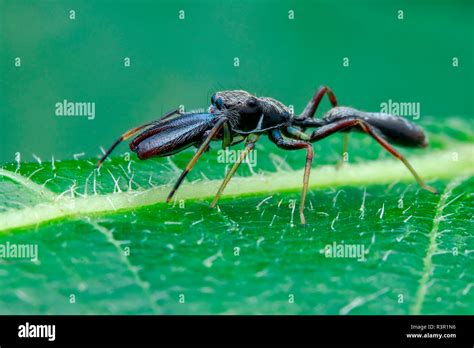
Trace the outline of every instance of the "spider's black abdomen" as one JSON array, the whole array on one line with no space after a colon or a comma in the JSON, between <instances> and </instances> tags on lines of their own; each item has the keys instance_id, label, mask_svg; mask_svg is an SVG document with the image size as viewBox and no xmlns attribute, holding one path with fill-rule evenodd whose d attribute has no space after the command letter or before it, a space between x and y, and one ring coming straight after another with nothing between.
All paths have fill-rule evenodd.
<instances>
[{"instance_id":1,"label":"spider's black abdomen","mask_svg":"<svg viewBox=\"0 0 474 348\"><path fill-rule=\"evenodd\" d=\"M404 118L382 113L373 113L360 111L349 107L334 107L324 116L323 120L327 123L331 123L339 120L356 117L363 120L378 131L380 135L391 143L402 146L411 147L426 147L428 144L428 140L426 135L422 128Z\"/></svg>"},{"instance_id":2,"label":"spider's black abdomen","mask_svg":"<svg viewBox=\"0 0 474 348\"><path fill-rule=\"evenodd\" d=\"M404 118L387 114L373 113L368 113L364 120L371 125L379 130L383 134L381 135L392 143L402 146L411 147L426 147L428 144L428 139L423 129Z\"/></svg>"}]
</instances>

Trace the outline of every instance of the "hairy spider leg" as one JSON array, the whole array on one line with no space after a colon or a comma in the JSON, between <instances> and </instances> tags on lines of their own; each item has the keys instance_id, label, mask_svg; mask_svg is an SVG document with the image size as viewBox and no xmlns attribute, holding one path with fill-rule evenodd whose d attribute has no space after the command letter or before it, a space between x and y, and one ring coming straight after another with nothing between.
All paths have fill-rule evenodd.
<instances>
[{"instance_id":1,"label":"hairy spider leg","mask_svg":"<svg viewBox=\"0 0 474 348\"><path fill-rule=\"evenodd\" d=\"M218 120L210 131L205 139L183 171L168 196L166 202L169 202L179 187L186 176L192 169L198 160L207 148L212 139L216 136L223 126L226 121L227 123L227 118L223 117Z\"/></svg>"},{"instance_id":2,"label":"hairy spider leg","mask_svg":"<svg viewBox=\"0 0 474 348\"><path fill-rule=\"evenodd\" d=\"M377 129L359 118L353 117L349 117L349 118L337 121L326 125L314 131L311 135L311 142L318 141L332 134L345 129L358 126L366 133L373 137L383 148L404 164L414 177L420 186L424 189L435 194L439 194L436 189L426 184L407 160L397 151L382 137Z\"/></svg>"},{"instance_id":3,"label":"hairy spider leg","mask_svg":"<svg viewBox=\"0 0 474 348\"><path fill-rule=\"evenodd\" d=\"M295 139L306 141L310 141L311 137L307 134L302 131L297 127L288 126L286 129L282 129L283 134L288 137ZM340 168L344 162L344 157L347 152L348 148L350 133L345 133L343 136L343 141L342 154L341 158L337 164L336 169ZM315 124L317 120L307 120L302 122L306 124ZM317 125L318 127L322 125L318 121Z\"/></svg>"},{"instance_id":4,"label":"hairy spider leg","mask_svg":"<svg viewBox=\"0 0 474 348\"><path fill-rule=\"evenodd\" d=\"M229 171L226 175L215 197L210 206L212 208L214 208L216 204L223 192L228 183L237 170L240 165L246 157L254 148L255 144L258 140L260 136L259 134L256 134L254 138L252 139L247 138L247 141L244 150L240 154L237 160Z\"/></svg>"},{"instance_id":5,"label":"hairy spider leg","mask_svg":"<svg viewBox=\"0 0 474 348\"><path fill-rule=\"evenodd\" d=\"M312 99L308 103L302 114L297 118L300 119L314 118L315 113L324 95L327 94L330 101L333 107L337 107L337 100L334 93L329 87L325 86L321 86L316 92Z\"/></svg>"},{"instance_id":6,"label":"hairy spider leg","mask_svg":"<svg viewBox=\"0 0 474 348\"><path fill-rule=\"evenodd\" d=\"M340 169L344 163L345 154L347 153L349 144L350 134L349 132L345 133L344 132L343 139L342 154L341 158L337 164L336 165L336 169Z\"/></svg>"},{"instance_id":7,"label":"hairy spider leg","mask_svg":"<svg viewBox=\"0 0 474 348\"><path fill-rule=\"evenodd\" d=\"M306 141L310 141L311 137L307 134L300 130L299 128L291 126L289 126L282 129L281 130L284 135L290 138L300 140Z\"/></svg>"},{"instance_id":8,"label":"hairy spider leg","mask_svg":"<svg viewBox=\"0 0 474 348\"><path fill-rule=\"evenodd\" d=\"M315 113L321 101L325 94L327 95L329 100L333 107L335 107L338 105L336 97L333 91L329 87L325 86L320 86L313 97L309 102L303 112L299 118L303 119L310 119L308 120L314 119ZM339 168L343 163L344 155L348 150L349 138L348 134L345 134L343 140L343 146L341 159L335 168Z\"/></svg>"},{"instance_id":9,"label":"hairy spider leg","mask_svg":"<svg viewBox=\"0 0 474 348\"><path fill-rule=\"evenodd\" d=\"M304 141L300 141L291 139L285 139L277 128L268 132L269 139L273 142L279 147L283 149L290 150L296 150L306 148L307 153L306 158L306 162L304 171L303 186L299 211L301 223L305 225L304 209L305 205L305 201L307 193L310 173L312 163L314 155L312 144Z\"/></svg>"},{"instance_id":10,"label":"hairy spider leg","mask_svg":"<svg viewBox=\"0 0 474 348\"><path fill-rule=\"evenodd\" d=\"M120 136L105 153L99 161L98 160L97 168L100 168L102 164L105 160L110 154L117 146L121 142L131 137L143 129L147 127L152 126L166 119L175 114L179 113L179 111L178 110L174 110L167 113L157 120L146 123L134 128L129 130Z\"/></svg>"}]
</instances>

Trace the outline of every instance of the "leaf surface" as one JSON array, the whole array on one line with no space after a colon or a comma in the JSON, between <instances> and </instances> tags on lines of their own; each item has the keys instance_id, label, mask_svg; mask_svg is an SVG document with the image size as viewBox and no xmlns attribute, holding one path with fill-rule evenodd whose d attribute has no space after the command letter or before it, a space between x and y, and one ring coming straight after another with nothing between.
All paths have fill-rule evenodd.
<instances>
[{"instance_id":1,"label":"leaf surface","mask_svg":"<svg viewBox=\"0 0 474 348\"><path fill-rule=\"evenodd\" d=\"M472 314L474 310L473 269L473 145L472 124L453 117L442 130L435 120L426 120L432 143L428 151L400 149L421 175L442 194L436 196L419 188L403 165L385 153L373 140L358 134L351 135L350 162L337 171L334 166L340 156L341 140L335 137L315 145L316 158L313 166L304 227L299 224L298 210L304 152L283 152L264 140L257 144L256 167L243 165L227 189L216 210L209 209L209 204L229 164L219 163L218 147L205 154L178 193L175 204L163 203L171 185L192 155L191 150L169 158L145 161L127 160L119 156L105 163L100 172L94 170L95 160L71 160L37 163L4 164L0 170L0 246L33 244L38 246L39 259L0 258L0 314L140 314L144 313L173 314L229 313L248 314ZM348 256L353 250L363 250L363 254ZM344 258L336 256L341 247L345 250Z\"/></svg>"}]
</instances>

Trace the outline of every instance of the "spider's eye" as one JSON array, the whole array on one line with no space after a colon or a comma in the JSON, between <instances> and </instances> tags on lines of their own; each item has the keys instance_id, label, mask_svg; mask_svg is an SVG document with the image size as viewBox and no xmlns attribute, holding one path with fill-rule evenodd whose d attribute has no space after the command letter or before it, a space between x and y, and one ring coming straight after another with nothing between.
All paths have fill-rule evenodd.
<instances>
[{"instance_id":1,"label":"spider's eye","mask_svg":"<svg viewBox=\"0 0 474 348\"><path fill-rule=\"evenodd\" d=\"M223 99L220 97L215 100L216 105L219 110L222 109L223 105Z\"/></svg>"},{"instance_id":2,"label":"spider's eye","mask_svg":"<svg viewBox=\"0 0 474 348\"><path fill-rule=\"evenodd\" d=\"M214 93L211 97L211 104L214 105L215 104L215 100L216 100L215 94Z\"/></svg>"},{"instance_id":3,"label":"spider's eye","mask_svg":"<svg viewBox=\"0 0 474 348\"><path fill-rule=\"evenodd\" d=\"M252 97L253 98L249 98L247 102L247 105L251 107L255 107L257 105L257 101L256 98Z\"/></svg>"}]
</instances>

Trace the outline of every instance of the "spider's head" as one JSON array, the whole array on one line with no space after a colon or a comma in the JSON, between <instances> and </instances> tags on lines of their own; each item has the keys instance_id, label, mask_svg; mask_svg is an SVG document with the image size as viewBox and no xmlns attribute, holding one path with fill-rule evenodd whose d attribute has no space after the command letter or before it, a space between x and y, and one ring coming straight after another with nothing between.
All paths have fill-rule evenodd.
<instances>
[{"instance_id":1,"label":"spider's head","mask_svg":"<svg viewBox=\"0 0 474 348\"><path fill-rule=\"evenodd\" d=\"M211 105L209 109L210 112L213 113L217 110L221 110L228 111L239 114L242 117L248 117L257 116L259 117L262 113L262 104L258 98L245 91L241 90L234 90L230 91L224 91L218 92L212 95L211 100Z\"/></svg>"},{"instance_id":2,"label":"spider's head","mask_svg":"<svg viewBox=\"0 0 474 348\"><path fill-rule=\"evenodd\" d=\"M266 97L257 97L243 90L234 90L230 91L223 91L215 93L211 98L211 105L208 112L217 114L221 113L226 115L230 122L234 131L242 133L249 133L262 131L269 128L275 128L284 123L288 122L290 115L289 109L277 100Z\"/></svg>"}]
</instances>

